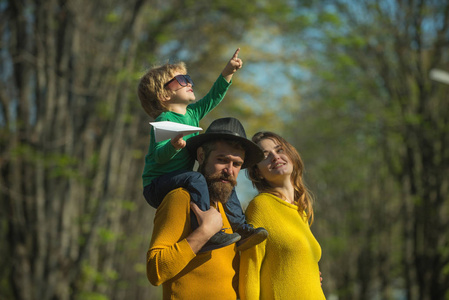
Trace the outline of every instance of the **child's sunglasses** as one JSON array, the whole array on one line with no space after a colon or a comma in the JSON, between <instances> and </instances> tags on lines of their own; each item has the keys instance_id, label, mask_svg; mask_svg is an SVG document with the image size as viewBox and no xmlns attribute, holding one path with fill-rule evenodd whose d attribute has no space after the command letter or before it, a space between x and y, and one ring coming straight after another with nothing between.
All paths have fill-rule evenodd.
<instances>
[{"instance_id":1,"label":"child's sunglasses","mask_svg":"<svg viewBox=\"0 0 449 300\"><path fill-rule=\"evenodd\" d=\"M176 75L175 77L166 83L164 84L164 88L169 85L169 84L175 80L180 84L180 86L184 87L188 85L190 83L193 88L194 84L192 80L189 75Z\"/></svg>"}]
</instances>

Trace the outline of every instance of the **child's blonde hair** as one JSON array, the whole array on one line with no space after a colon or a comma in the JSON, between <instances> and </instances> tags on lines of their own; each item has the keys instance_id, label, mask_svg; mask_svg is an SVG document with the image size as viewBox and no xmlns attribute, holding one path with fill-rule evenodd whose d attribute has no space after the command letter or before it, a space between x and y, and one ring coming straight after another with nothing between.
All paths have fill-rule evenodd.
<instances>
[{"instance_id":1,"label":"child's blonde hair","mask_svg":"<svg viewBox=\"0 0 449 300\"><path fill-rule=\"evenodd\" d=\"M164 88L164 84L173 78L175 73L178 72L182 74L187 74L186 66L184 62L179 62L175 64L165 64L161 66L157 66L152 68L142 77L138 86L138 94L142 107L149 116L155 119L163 112L168 110L162 99L171 95L172 91Z\"/></svg>"}]
</instances>

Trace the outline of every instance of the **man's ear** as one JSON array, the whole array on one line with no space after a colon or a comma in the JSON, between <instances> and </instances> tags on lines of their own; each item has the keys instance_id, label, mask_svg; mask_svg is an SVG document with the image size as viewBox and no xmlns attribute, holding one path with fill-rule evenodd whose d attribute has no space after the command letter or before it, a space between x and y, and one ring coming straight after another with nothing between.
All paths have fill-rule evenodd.
<instances>
[{"instance_id":1,"label":"man's ear","mask_svg":"<svg viewBox=\"0 0 449 300\"><path fill-rule=\"evenodd\" d=\"M197 150L197 160L200 166L201 165L202 165L204 161L205 157L204 149L202 147L198 147Z\"/></svg>"}]
</instances>

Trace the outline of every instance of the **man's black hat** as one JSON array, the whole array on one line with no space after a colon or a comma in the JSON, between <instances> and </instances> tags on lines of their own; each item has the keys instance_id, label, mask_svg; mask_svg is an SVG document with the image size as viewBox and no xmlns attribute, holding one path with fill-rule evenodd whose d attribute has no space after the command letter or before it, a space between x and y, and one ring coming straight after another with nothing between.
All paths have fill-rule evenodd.
<instances>
[{"instance_id":1,"label":"man's black hat","mask_svg":"<svg viewBox=\"0 0 449 300\"><path fill-rule=\"evenodd\" d=\"M187 140L187 148L192 156L196 158L197 152L197 148L206 142L214 140L233 140L239 142L245 150L245 157L242 169L250 167L259 162L264 158L263 152L259 146L246 138L246 133L240 121L234 118L229 117L218 119L212 122L204 134L197 135Z\"/></svg>"}]
</instances>

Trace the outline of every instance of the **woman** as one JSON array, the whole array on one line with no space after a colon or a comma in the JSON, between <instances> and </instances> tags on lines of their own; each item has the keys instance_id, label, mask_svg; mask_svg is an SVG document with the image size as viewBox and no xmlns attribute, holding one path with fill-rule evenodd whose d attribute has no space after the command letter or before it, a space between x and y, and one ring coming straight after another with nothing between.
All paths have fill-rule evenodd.
<instances>
[{"instance_id":1,"label":"woman","mask_svg":"<svg viewBox=\"0 0 449 300\"><path fill-rule=\"evenodd\" d=\"M265 158L259 163L248 170L248 175L259 194L250 202L246 211L247 220L257 227L262 226L269 232L268 238L262 243L241 253L239 293L242 300L269 299L294 299L315 300L325 299L321 286L321 279L318 265L321 255L321 248L309 228L313 220L313 214L312 199L303 182L303 163L296 149L279 135L271 132L259 132L253 136L252 141L259 145L265 154Z\"/></svg>"}]
</instances>

